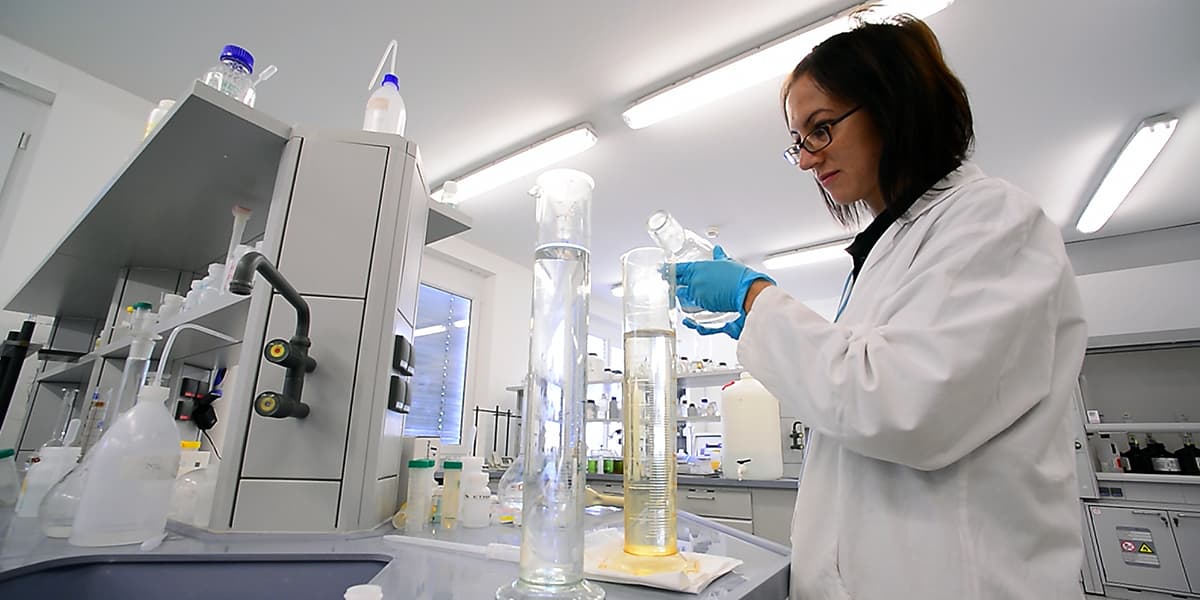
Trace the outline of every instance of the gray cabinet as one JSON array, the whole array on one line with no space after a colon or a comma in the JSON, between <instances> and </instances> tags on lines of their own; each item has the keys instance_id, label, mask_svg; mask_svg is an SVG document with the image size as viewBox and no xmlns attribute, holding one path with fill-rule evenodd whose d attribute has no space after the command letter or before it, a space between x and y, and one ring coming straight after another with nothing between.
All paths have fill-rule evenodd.
<instances>
[{"instance_id":1,"label":"gray cabinet","mask_svg":"<svg viewBox=\"0 0 1200 600\"><path fill-rule=\"evenodd\" d=\"M792 521L797 493L797 489L778 489L756 488L751 490L753 507L753 534L786 546L791 546L790 536Z\"/></svg>"},{"instance_id":2,"label":"gray cabinet","mask_svg":"<svg viewBox=\"0 0 1200 600\"><path fill-rule=\"evenodd\" d=\"M1153 589L1187 593L1189 587L1173 532L1171 516L1167 511L1099 506L1092 506L1090 510L1105 579L1110 584L1141 589Z\"/></svg>"},{"instance_id":3,"label":"gray cabinet","mask_svg":"<svg viewBox=\"0 0 1200 600\"><path fill-rule=\"evenodd\" d=\"M1174 532L1180 555L1192 592L1200 595L1200 513L1192 512L1170 512L1171 520L1174 526Z\"/></svg>"}]
</instances>

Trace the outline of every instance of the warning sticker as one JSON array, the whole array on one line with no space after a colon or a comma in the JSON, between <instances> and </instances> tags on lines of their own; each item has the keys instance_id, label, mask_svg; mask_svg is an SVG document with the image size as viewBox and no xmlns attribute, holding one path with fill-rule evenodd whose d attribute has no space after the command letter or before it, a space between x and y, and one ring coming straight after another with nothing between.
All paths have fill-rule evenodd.
<instances>
[{"instance_id":1,"label":"warning sticker","mask_svg":"<svg viewBox=\"0 0 1200 600\"><path fill-rule=\"evenodd\" d=\"M1116 527L1121 549L1121 557L1126 564L1160 569L1161 563L1156 551L1152 534L1150 529L1129 527Z\"/></svg>"}]
</instances>

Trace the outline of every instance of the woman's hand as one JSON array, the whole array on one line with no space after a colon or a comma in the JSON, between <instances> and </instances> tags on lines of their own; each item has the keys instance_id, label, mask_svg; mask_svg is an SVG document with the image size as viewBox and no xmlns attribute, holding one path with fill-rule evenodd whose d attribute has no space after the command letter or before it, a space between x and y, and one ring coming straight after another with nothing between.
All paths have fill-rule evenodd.
<instances>
[{"instance_id":1,"label":"woman's hand","mask_svg":"<svg viewBox=\"0 0 1200 600\"><path fill-rule=\"evenodd\" d=\"M676 296L684 306L697 306L708 311L745 313L745 304L747 293L754 282L763 280L775 285L774 280L764 274L755 271L727 257L722 248L718 245L713 252L713 260L677 263L675 267L676 281Z\"/></svg>"}]
</instances>

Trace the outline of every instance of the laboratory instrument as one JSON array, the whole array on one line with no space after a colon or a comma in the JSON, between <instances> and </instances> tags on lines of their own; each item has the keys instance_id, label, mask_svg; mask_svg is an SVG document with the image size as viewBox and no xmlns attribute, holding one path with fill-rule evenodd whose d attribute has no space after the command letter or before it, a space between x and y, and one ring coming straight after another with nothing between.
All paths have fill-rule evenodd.
<instances>
[{"instance_id":1,"label":"laboratory instrument","mask_svg":"<svg viewBox=\"0 0 1200 600\"><path fill-rule=\"evenodd\" d=\"M462 503L459 521L464 528L480 528L487 527L491 521L491 514L492 496L488 485L488 474L477 469L473 470L468 469L463 472L462 487Z\"/></svg>"},{"instance_id":2,"label":"laboratory instrument","mask_svg":"<svg viewBox=\"0 0 1200 600\"><path fill-rule=\"evenodd\" d=\"M79 390L71 388L62 389L63 396L61 409L55 427L52 431L53 436L41 446L41 450L69 445L66 441L69 427L71 426L72 421L76 421L76 427L78 427L77 420L72 420L72 415Z\"/></svg>"},{"instance_id":3,"label":"laboratory instrument","mask_svg":"<svg viewBox=\"0 0 1200 600\"><path fill-rule=\"evenodd\" d=\"M434 459L413 459L408 462L408 492L405 510L405 532L411 535L428 531L431 526L432 499L434 483Z\"/></svg>"},{"instance_id":4,"label":"laboratory instrument","mask_svg":"<svg viewBox=\"0 0 1200 600\"><path fill-rule=\"evenodd\" d=\"M675 494L676 488L675 429L676 421L675 329L671 313L674 297L674 274L668 253L660 248L637 248L622 256L624 365L623 396L625 400L623 457L624 481L624 552L639 557L669 557L677 554ZM683 566L674 562L627 560L618 561L635 571L654 572Z\"/></svg>"},{"instance_id":5,"label":"laboratory instrument","mask_svg":"<svg viewBox=\"0 0 1200 600\"><path fill-rule=\"evenodd\" d=\"M224 264L224 268L220 282L220 293L225 293L229 291L229 283L233 278L239 260L249 250L249 246L242 245L242 240L246 225L252 214L252 210L236 204L230 209L234 219Z\"/></svg>"},{"instance_id":6,"label":"laboratory instrument","mask_svg":"<svg viewBox=\"0 0 1200 600\"><path fill-rule=\"evenodd\" d=\"M454 528L458 521L463 495L463 489L462 485L464 472L462 461L447 461L443 462L443 492L440 510L442 525L447 528Z\"/></svg>"},{"instance_id":7,"label":"laboratory instrument","mask_svg":"<svg viewBox=\"0 0 1200 600\"><path fill-rule=\"evenodd\" d=\"M498 519L500 523L506 524L521 525L522 521L524 478L524 455L517 457L502 475L498 483L497 495L498 499Z\"/></svg>"},{"instance_id":8,"label":"laboratory instrument","mask_svg":"<svg viewBox=\"0 0 1200 600\"><path fill-rule=\"evenodd\" d=\"M239 46L233 44L224 46L219 56L218 64L209 69L200 79L203 83L251 107L255 105L256 93L254 87L254 80L250 77L253 72L254 58L250 52Z\"/></svg>"},{"instance_id":9,"label":"laboratory instrument","mask_svg":"<svg viewBox=\"0 0 1200 600\"><path fill-rule=\"evenodd\" d=\"M588 310L590 295L590 207L594 183L590 176L576 170L556 169L542 173L530 193L536 198L537 245L535 250L530 355L523 432L524 479L522 513L523 522L519 579L497 590L497 600L540 598L601 599L605 590L583 578L583 519L585 475L584 408L587 378L586 351Z\"/></svg>"},{"instance_id":10,"label":"laboratory instrument","mask_svg":"<svg viewBox=\"0 0 1200 600\"><path fill-rule=\"evenodd\" d=\"M714 247L708 240L691 230L685 229L668 211L660 210L651 214L647 221L647 231L657 245L668 252L672 263L712 260ZM681 309L688 317L705 327L719 327L740 317L739 313L716 313L704 310L698 306L682 305Z\"/></svg>"}]
</instances>

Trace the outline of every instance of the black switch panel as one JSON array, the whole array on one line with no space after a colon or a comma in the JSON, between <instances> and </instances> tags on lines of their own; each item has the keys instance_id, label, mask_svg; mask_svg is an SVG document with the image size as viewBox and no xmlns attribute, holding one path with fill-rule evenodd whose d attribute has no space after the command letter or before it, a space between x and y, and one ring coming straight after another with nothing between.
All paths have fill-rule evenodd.
<instances>
[{"instance_id":1,"label":"black switch panel","mask_svg":"<svg viewBox=\"0 0 1200 600\"><path fill-rule=\"evenodd\" d=\"M392 365L393 370L405 376L413 376L411 360L412 362L413 348L412 343L405 336L396 334L394 338Z\"/></svg>"},{"instance_id":2,"label":"black switch panel","mask_svg":"<svg viewBox=\"0 0 1200 600\"><path fill-rule=\"evenodd\" d=\"M388 397L388 409L400 413L408 413L411 401L411 390L406 380L396 375L392 375L390 379Z\"/></svg>"}]
</instances>

